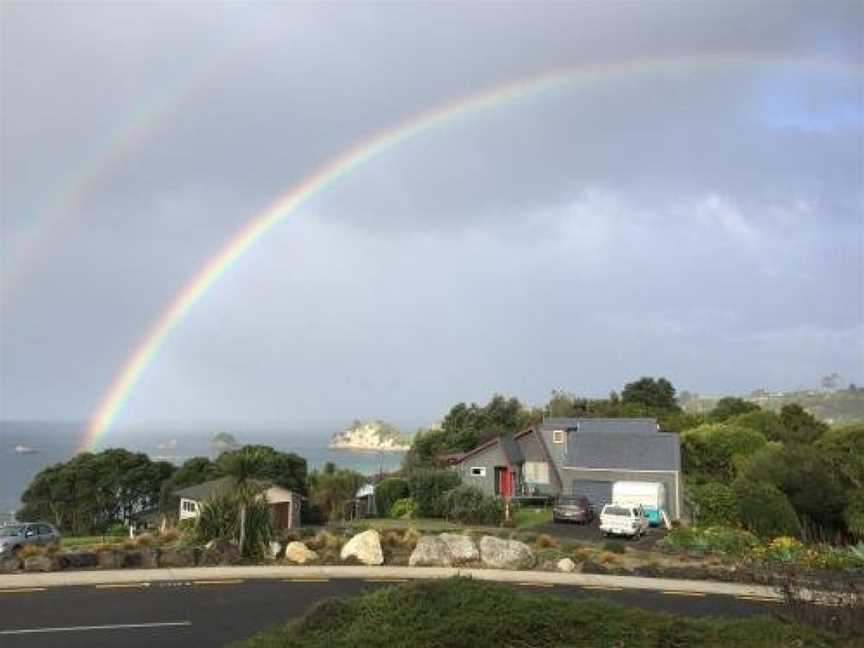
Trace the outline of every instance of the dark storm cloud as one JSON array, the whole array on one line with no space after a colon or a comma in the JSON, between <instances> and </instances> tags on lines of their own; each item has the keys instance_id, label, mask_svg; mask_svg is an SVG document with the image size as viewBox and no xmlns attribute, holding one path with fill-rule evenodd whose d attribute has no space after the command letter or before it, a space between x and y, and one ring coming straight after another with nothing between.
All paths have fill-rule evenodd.
<instances>
[{"instance_id":1,"label":"dark storm cloud","mask_svg":"<svg viewBox=\"0 0 864 648\"><path fill-rule=\"evenodd\" d=\"M78 177L93 178L80 204L65 217L2 306L2 414L34 418L77 417L92 411L111 377L180 287L246 220L343 149L415 113L488 87L562 66L659 58L696 62L709 53L752 53L753 59L835 60L833 69L755 65L714 71L693 67L569 88L471 115L407 142L335 183L261 241L208 293L164 348L129 402L127 420L257 419L283 420L364 416L433 417L454 399L481 399L498 389L538 401L554 386L601 394L642 373L666 373L681 387L704 391L809 385L833 370L861 382L862 286L862 10L858 3L802 4L622 4L428 6L172 5L4 5L2 75L2 224L4 277L41 216ZM126 142L107 164L99 165L110 142Z\"/></svg>"}]
</instances>

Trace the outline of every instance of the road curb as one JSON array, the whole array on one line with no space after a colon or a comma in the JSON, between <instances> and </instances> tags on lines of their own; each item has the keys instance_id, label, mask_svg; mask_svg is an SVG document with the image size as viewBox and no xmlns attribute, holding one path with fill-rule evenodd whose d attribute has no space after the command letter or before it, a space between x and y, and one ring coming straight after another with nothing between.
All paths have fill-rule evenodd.
<instances>
[{"instance_id":1,"label":"road curb","mask_svg":"<svg viewBox=\"0 0 864 648\"><path fill-rule=\"evenodd\" d=\"M380 566L323 566L252 566L173 568L37 573L0 575L0 590L78 586L116 585L181 581L211 581L245 579L252 580L285 579L294 580L313 579L414 580L428 580L462 576L478 580L508 583L571 586L594 588L616 588L692 594L706 594L754 597L775 600L782 598L772 589L764 586L721 582L591 574L463 568Z\"/></svg>"}]
</instances>

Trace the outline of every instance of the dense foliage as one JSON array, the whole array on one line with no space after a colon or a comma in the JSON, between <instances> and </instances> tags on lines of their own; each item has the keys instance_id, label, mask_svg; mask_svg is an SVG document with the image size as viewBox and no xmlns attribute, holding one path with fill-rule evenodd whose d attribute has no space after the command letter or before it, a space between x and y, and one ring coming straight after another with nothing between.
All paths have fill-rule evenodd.
<instances>
[{"instance_id":1,"label":"dense foliage","mask_svg":"<svg viewBox=\"0 0 864 648\"><path fill-rule=\"evenodd\" d=\"M410 492L408 483L406 479L395 477L390 477L379 482L375 488L375 498L376 506L379 516L387 516L393 505L397 500L409 497Z\"/></svg>"},{"instance_id":2,"label":"dense foliage","mask_svg":"<svg viewBox=\"0 0 864 648\"><path fill-rule=\"evenodd\" d=\"M339 469L331 462L327 462L322 470L314 470L308 477L309 499L312 509L307 512L307 520L311 522L337 521L343 519L346 513L345 506L352 501L358 489L364 482L365 478L359 473L346 469Z\"/></svg>"},{"instance_id":3,"label":"dense foliage","mask_svg":"<svg viewBox=\"0 0 864 648\"><path fill-rule=\"evenodd\" d=\"M204 543L214 540L220 540L239 546L243 555L252 556L261 556L265 554L269 542L275 538L269 507L263 499L259 498L246 502L233 491L225 491L210 498L202 504L200 515L194 523L194 533L198 540ZM242 524L242 540L240 510L244 511L245 518Z\"/></svg>"},{"instance_id":4,"label":"dense foliage","mask_svg":"<svg viewBox=\"0 0 864 648\"><path fill-rule=\"evenodd\" d=\"M449 470L416 470L409 477L409 486L412 499L417 503L417 517L442 517L445 512L444 500L446 492L459 485L460 481L459 475Z\"/></svg>"},{"instance_id":5,"label":"dense foliage","mask_svg":"<svg viewBox=\"0 0 864 648\"><path fill-rule=\"evenodd\" d=\"M461 648L467 646L624 646L635 648L683 646L772 648L779 645L820 647L839 646L840 642L815 630L768 617L728 620L688 618L635 608L627 608L601 599L574 599L548 594L518 592L512 587L463 579L410 583L371 591L357 597L328 600L318 605L301 620L274 629L240 644L246 648L351 648L362 646Z\"/></svg>"},{"instance_id":6,"label":"dense foliage","mask_svg":"<svg viewBox=\"0 0 864 648\"><path fill-rule=\"evenodd\" d=\"M503 519L503 505L500 499L485 494L475 486L465 485L460 485L445 494L443 507L446 518L458 521L464 524L499 525Z\"/></svg>"},{"instance_id":7,"label":"dense foliage","mask_svg":"<svg viewBox=\"0 0 864 648\"><path fill-rule=\"evenodd\" d=\"M800 534L800 524L798 518L787 497L773 485L766 482L752 480L737 480L733 488L736 497L738 517L745 528L763 537L790 536L796 536Z\"/></svg>"},{"instance_id":8,"label":"dense foliage","mask_svg":"<svg viewBox=\"0 0 864 648\"><path fill-rule=\"evenodd\" d=\"M16 514L21 520L47 519L63 530L80 535L104 531L116 523L128 523L134 514L154 507L159 504L161 484L172 475L174 467L166 462L153 462L144 453L134 453L121 449L111 449L98 453L81 453L67 462L50 466L37 474L22 496L23 507Z\"/></svg>"}]
</instances>

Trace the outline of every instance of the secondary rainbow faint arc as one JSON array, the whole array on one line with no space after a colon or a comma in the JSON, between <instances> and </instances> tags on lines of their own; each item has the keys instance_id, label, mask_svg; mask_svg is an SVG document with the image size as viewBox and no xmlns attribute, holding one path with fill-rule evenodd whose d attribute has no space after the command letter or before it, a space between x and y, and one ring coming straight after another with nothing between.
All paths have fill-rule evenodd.
<instances>
[{"instance_id":1,"label":"secondary rainbow faint arc","mask_svg":"<svg viewBox=\"0 0 864 648\"><path fill-rule=\"evenodd\" d=\"M178 294L125 363L110 385L86 429L79 451L87 451L107 432L143 373L152 362L166 339L213 284L258 240L302 204L353 170L400 143L463 116L559 87L576 83L606 80L665 71L685 71L696 68L724 68L742 65L811 67L817 70L833 69L861 71L857 67L831 60L778 58L751 54L712 54L693 59L671 58L587 64L561 68L503 84L419 113L354 145L293 187L242 227L193 277Z\"/></svg>"}]
</instances>

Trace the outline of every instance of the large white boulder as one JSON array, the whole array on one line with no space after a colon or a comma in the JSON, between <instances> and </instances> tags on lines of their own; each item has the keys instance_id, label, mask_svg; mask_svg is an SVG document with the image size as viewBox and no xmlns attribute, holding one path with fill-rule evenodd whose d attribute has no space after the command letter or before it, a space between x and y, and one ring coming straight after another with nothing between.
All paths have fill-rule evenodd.
<instances>
[{"instance_id":1,"label":"large white boulder","mask_svg":"<svg viewBox=\"0 0 864 648\"><path fill-rule=\"evenodd\" d=\"M441 541L445 543L451 555L453 564L459 564L479 561L480 556L477 547L471 537L467 535L444 533L437 536Z\"/></svg>"},{"instance_id":2,"label":"large white boulder","mask_svg":"<svg viewBox=\"0 0 864 648\"><path fill-rule=\"evenodd\" d=\"M384 562L379 533L375 530L370 529L354 536L343 546L340 555L341 559L345 560L350 557L354 557L361 562L367 565L380 565Z\"/></svg>"},{"instance_id":3,"label":"large white boulder","mask_svg":"<svg viewBox=\"0 0 864 648\"><path fill-rule=\"evenodd\" d=\"M575 564L573 560L569 558L563 558L557 562L557 567L558 571L569 573L575 571Z\"/></svg>"},{"instance_id":4,"label":"large white boulder","mask_svg":"<svg viewBox=\"0 0 864 648\"><path fill-rule=\"evenodd\" d=\"M504 569L526 569L532 567L535 561L534 553L527 544L519 541L502 539L491 536L484 536L480 542L480 553L483 564L490 567Z\"/></svg>"},{"instance_id":5,"label":"large white boulder","mask_svg":"<svg viewBox=\"0 0 864 648\"><path fill-rule=\"evenodd\" d=\"M292 562L300 564L304 564L307 562L316 560L318 558L318 554L307 547L303 542L293 541L287 545L285 552L285 557Z\"/></svg>"},{"instance_id":6,"label":"large white boulder","mask_svg":"<svg viewBox=\"0 0 864 648\"><path fill-rule=\"evenodd\" d=\"M282 547L281 543L272 540L269 544L270 553L273 558L278 558L282 551Z\"/></svg>"},{"instance_id":7,"label":"large white boulder","mask_svg":"<svg viewBox=\"0 0 864 648\"><path fill-rule=\"evenodd\" d=\"M452 556L447 544L441 540L438 536L430 535L425 535L420 537L409 559L409 566L442 566L449 567L453 564Z\"/></svg>"}]
</instances>

